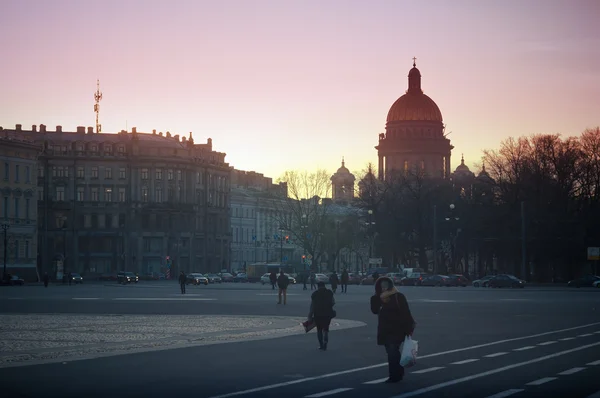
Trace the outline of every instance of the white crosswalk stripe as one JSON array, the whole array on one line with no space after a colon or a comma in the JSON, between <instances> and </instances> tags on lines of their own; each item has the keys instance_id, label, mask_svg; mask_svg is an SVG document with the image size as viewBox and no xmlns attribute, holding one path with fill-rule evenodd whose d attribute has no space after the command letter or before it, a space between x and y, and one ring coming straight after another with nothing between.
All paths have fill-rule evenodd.
<instances>
[{"instance_id":1,"label":"white crosswalk stripe","mask_svg":"<svg viewBox=\"0 0 600 398\"><path fill-rule=\"evenodd\" d=\"M352 388L339 388L332 390L306 396L306 398L318 398L322 397L336 394L347 391L352 390Z\"/></svg>"},{"instance_id":2,"label":"white crosswalk stripe","mask_svg":"<svg viewBox=\"0 0 600 398\"><path fill-rule=\"evenodd\" d=\"M538 386L549 382L558 379L555 377L545 377L531 382L526 384L526 385L531 386Z\"/></svg>"},{"instance_id":3,"label":"white crosswalk stripe","mask_svg":"<svg viewBox=\"0 0 600 398\"><path fill-rule=\"evenodd\" d=\"M563 376L565 376L580 372L581 371L587 369L584 367L576 367L567 370L560 373L558 373L558 375Z\"/></svg>"},{"instance_id":4,"label":"white crosswalk stripe","mask_svg":"<svg viewBox=\"0 0 600 398\"><path fill-rule=\"evenodd\" d=\"M511 389L486 397L487 398L503 398L508 397L517 393L524 391L524 389Z\"/></svg>"}]
</instances>

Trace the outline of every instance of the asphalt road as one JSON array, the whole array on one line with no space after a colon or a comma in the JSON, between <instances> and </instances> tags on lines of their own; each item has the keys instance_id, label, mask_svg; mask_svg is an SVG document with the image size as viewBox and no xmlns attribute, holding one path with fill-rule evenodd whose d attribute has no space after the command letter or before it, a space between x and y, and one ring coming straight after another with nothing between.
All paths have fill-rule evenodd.
<instances>
[{"instance_id":1,"label":"asphalt road","mask_svg":"<svg viewBox=\"0 0 600 398\"><path fill-rule=\"evenodd\" d=\"M419 363L408 370L404 381L394 385L381 384L387 374L384 349L375 343L376 317L369 312L370 286L350 286L348 295L336 294L339 319L365 322L359 325L332 331L329 351L317 351L316 335L299 333L251 340L134 353L37 365L0 368L0 377L9 397L160 397L190 394L196 397L358 397L536 397L589 397L600 392L600 289L528 288L520 290L498 289L405 287L400 289L407 295L414 316L418 323L414 338L419 341ZM0 288L0 317L24 314L69 314L73 317L92 314L137 315L165 315L190 317L216 315L238 315L241 319L261 316L276 319L302 319L308 312L309 294L299 286L290 287L287 306L276 305L277 298L269 286L229 284L210 286L188 286L186 296L179 294L178 286L171 282L141 282L137 285L120 286L110 283L98 283L75 286L33 286Z\"/></svg>"}]
</instances>

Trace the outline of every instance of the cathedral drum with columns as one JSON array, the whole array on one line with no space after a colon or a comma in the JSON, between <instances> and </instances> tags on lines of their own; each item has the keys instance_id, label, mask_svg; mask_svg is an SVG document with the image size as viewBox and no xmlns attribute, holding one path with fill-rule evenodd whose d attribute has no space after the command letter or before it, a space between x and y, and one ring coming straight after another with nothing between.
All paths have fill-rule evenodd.
<instances>
[{"instance_id":1,"label":"cathedral drum with columns","mask_svg":"<svg viewBox=\"0 0 600 398\"><path fill-rule=\"evenodd\" d=\"M421 85L421 73L416 67L416 61L413 66L408 75L408 89L405 94L396 100L389 110L386 125L386 132L379 135L379 145L375 147L378 151L378 176L380 180L391 180L393 173L418 173L431 178L450 178L450 158L453 147L444 134L444 126L441 111L433 100L422 92Z\"/></svg>"}]
</instances>

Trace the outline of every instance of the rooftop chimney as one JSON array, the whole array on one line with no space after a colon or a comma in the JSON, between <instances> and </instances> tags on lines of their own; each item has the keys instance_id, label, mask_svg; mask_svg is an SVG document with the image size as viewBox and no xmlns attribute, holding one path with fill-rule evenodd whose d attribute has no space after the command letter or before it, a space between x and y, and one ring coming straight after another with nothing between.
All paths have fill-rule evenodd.
<instances>
[{"instance_id":1,"label":"rooftop chimney","mask_svg":"<svg viewBox=\"0 0 600 398\"><path fill-rule=\"evenodd\" d=\"M77 126L77 133L80 134L85 134L85 127L83 126Z\"/></svg>"},{"instance_id":2,"label":"rooftop chimney","mask_svg":"<svg viewBox=\"0 0 600 398\"><path fill-rule=\"evenodd\" d=\"M37 132L37 126L36 125L32 125L32 132Z\"/></svg>"},{"instance_id":3,"label":"rooftop chimney","mask_svg":"<svg viewBox=\"0 0 600 398\"><path fill-rule=\"evenodd\" d=\"M182 142L184 142L185 143L187 139L187 137L183 136L182 137Z\"/></svg>"},{"instance_id":4,"label":"rooftop chimney","mask_svg":"<svg viewBox=\"0 0 600 398\"><path fill-rule=\"evenodd\" d=\"M58 125L57 127L56 125L56 132L62 132L62 126Z\"/></svg>"},{"instance_id":5,"label":"rooftop chimney","mask_svg":"<svg viewBox=\"0 0 600 398\"><path fill-rule=\"evenodd\" d=\"M40 124L40 132L46 132L46 125L42 124Z\"/></svg>"},{"instance_id":6,"label":"rooftop chimney","mask_svg":"<svg viewBox=\"0 0 600 398\"><path fill-rule=\"evenodd\" d=\"M22 125L20 124L16 124L16 131L21 131L22 127Z\"/></svg>"},{"instance_id":7,"label":"rooftop chimney","mask_svg":"<svg viewBox=\"0 0 600 398\"><path fill-rule=\"evenodd\" d=\"M159 136L163 136L163 132L159 132Z\"/></svg>"},{"instance_id":8,"label":"rooftop chimney","mask_svg":"<svg viewBox=\"0 0 600 398\"><path fill-rule=\"evenodd\" d=\"M168 130L166 133L166 137L169 138L171 137L171 134Z\"/></svg>"},{"instance_id":9,"label":"rooftop chimney","mask_svg":"<svg viewBox=\"0 0 600 398\"><path fill-rule=\"evenodd\" d=\"M180 136L177 134L178 135L174 135L175 140L178 141L179 141Z\"/></svg>"},{"instance_id":10,"label":"rooftop chimney","mask_svg":"<svg viewBox=\"0 0 600 398\"><path fill-rule=\"evenodd\" d=\"M156 129L153 129L152 132L153 135L156 135Z\"/></svg>"},{"instance_id":11,"label":"rooftop chimney","mask_svg":"<svg viewBox=\"0 0 600 398\"><path fill-rule=\"evenodd\" d=\"M87 127L87 134L93 134L94 132L94 128L92 127Z\"/></svg>"},{"instance_id":12,"label":"rooftop chimney","mask_svg":"<svg viewBox=\"0 0 600 398\"><path fill-rule=\"evenodd\" d=\"M136 127L132 127L132 133L135 134L137 133Z\"/></svg>"}]
</instances>

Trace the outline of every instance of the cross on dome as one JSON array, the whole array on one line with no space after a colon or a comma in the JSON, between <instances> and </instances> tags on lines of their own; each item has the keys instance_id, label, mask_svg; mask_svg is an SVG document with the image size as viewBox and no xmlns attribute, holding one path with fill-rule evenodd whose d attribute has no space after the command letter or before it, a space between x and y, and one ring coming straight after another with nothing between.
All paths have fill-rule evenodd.
<instances>
[{"instance_id":1,"label":"cross on dome","mask_svg":"<svg viewBox=\"0 0 600 398\"><path fill-rule=\"evenodd\" d=\"M418 58L414 57L412 58L413 60L413 67L416 67L416 59Z\"/></svg>"}]
</instances>

